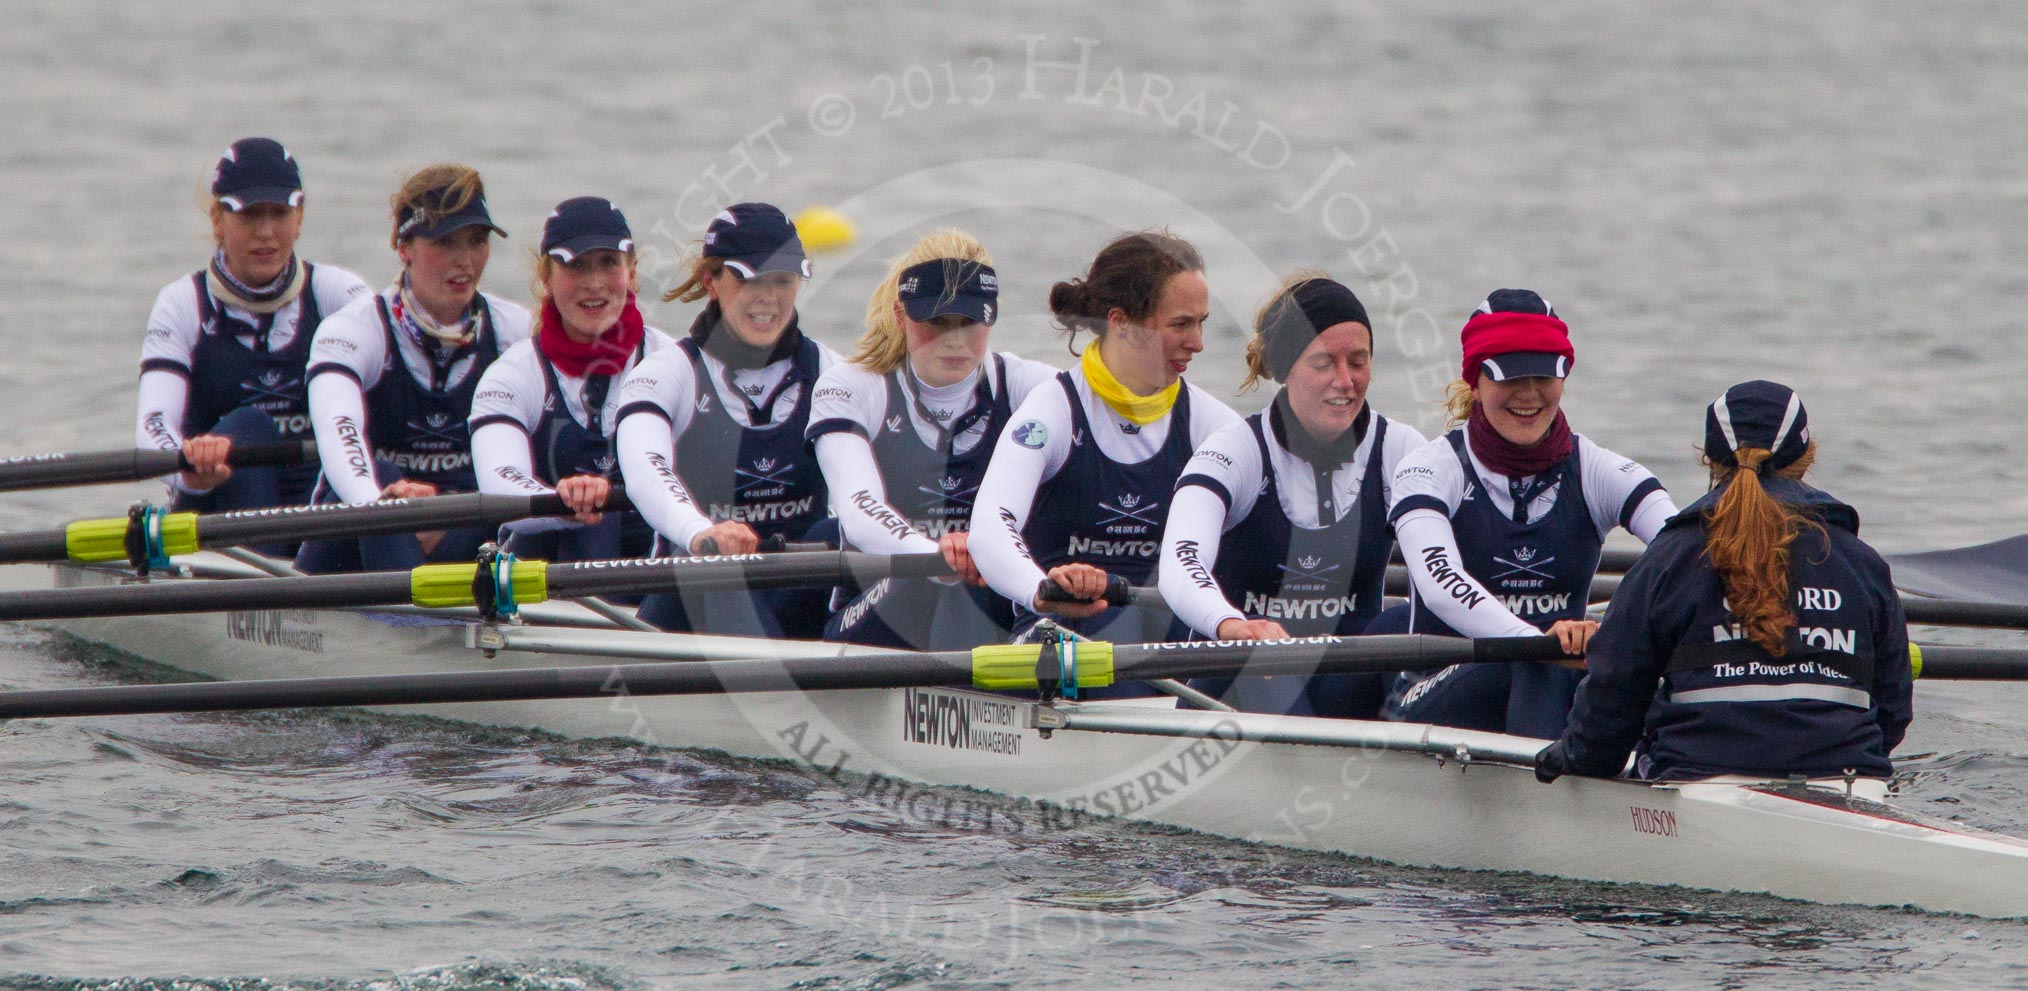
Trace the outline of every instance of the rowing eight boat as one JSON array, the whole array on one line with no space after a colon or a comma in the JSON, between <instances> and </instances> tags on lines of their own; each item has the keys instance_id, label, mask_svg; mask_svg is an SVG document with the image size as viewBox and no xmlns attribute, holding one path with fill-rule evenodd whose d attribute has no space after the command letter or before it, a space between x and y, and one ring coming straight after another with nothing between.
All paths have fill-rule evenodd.
<instances>
[{"instance_id":1,"label":"rowing eight boat","mask_svg":"<svg viewBox=\"0 0 2028 991\"><path fill-rule=\"evenodd\" d=\"M963 828L1032 833L1067 828L1094 814L1127 816L1252 841L1339 852L1409 865L1529 871L1572 878L1758 892L1822 902L1901 905L1993 916L2028 916L2028 842L1901 810L1852 794L1850 786L1794 783L1660 785L1569 777L1541 786L1529 770L1542 741L1421 725L1195 711L1138 703L1055 703L969 690L918 688L632 697L624 692L625 665L657 660L850 656L860 647L620 630L596 612L568 602L524 607L520 623L481 623L476 616L401 608L257 611L64 620L51 627L213 679L254 679L569 666L610 668L609 698L403 706L398 711L589 738L616 738L791 761L871 800ZM0 590L111 584L122 578L111 568L65 564L0 567ZM182 560L200 580L258 575L252 567L206 551ZM1014 803L972 803L926 785L965 786L1012 796Z\"/></svg>"}]
</instances>

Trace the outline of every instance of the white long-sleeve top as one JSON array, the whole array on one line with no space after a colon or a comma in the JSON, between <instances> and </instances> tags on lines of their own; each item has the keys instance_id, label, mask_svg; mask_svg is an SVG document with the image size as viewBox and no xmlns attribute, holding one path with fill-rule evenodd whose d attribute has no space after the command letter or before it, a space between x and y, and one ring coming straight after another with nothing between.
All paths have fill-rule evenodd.
<instances>
[{"instance_id":1,"label":"white long-sleeve top","mask_svg":"<svg viewBox=\"0 0 2028 991\"><path fill-rule=\"evenodd\" d=\"M1075 444L1093 443L1102 455L1121 464L1137 464L1157 454L1166 442L1172 420L1169 416L1129 432L1129 423L1094 394L1078 366L1069 373L1094 436L1073 436L1073 416L1069 398L1060 387L1036 388L1014 413L1007 429L1002 433L975 505L968 549L981 573L995 591L1021 605L1033 609L1035 594L1046 575L1033 559L1021 534L1033 512L1093 512L1095 507L1036 506L1036 496L1042 485L1060 473ZM1183 387L1190 390L1190 440L1193 450L1221 428L1242 423L1240 417L1212 394L1186 381ZM1038 447L1031 442L1038 437L1044 438Z\"/></svg>"},{"instance_id":2,"label":"white long-sleeve top","mask_svg":"<svg viewBox=\"0 0 2028 991\"><path fill-rule=\"evenodd\" d=\"M1164 532L1158 582L1164 601L1175 615L1203 635L1216 640L1218 626L1227 619L1245 619L1213 577L1224 533L1238 526L1254 509L1273 476L1281 512L1295 526L1311 530L1325 525L1319 518L1315 471L1308 462L1287 450L1269 429L1265 431L1269 457L1264 465L1251 423L1243 422L1219 430L1201 445L1184 470L1183 478L1199 477L1217 484L1188 483L1176 489ZM1352 460L1330 474L1333 522L1358 509L1382 418L1376 413ZM1390 481L1401 460L1427 440L1409 424L1388 420L1380 452L1383 506L1390 502ZM1194 561L1178 549L1185 542L1194 542Z\"/></svg>"},{"instance_id":3,"label":"white long-sleeve top","mask_svg":"<svg viewBox=\"0 0 2028 991\"><path fill-rule=\"evenodd\" d=\"M190 378L203 329L196 287L188 275L166 284L158 293L148 318L140 359L141 369L137 401L135 446L142 449L179 450L183 443L182 427L189 400ZM337 266L312 263L310 283L303 291L314 295L319 313L329 317L357 298L371 293L366 283L358 275ZM266 335L269 350L284 350L295 341L302 309L299 299L277 311ZM213 299L213 309L257 328L263 317ZM252 334L239 334L239 343L252 348L256 343ZM171 475L171 484L181 489L180 476Z\"/></svg>"},{"instance_id":4,"label":"white long-sleeve top","mask_svg":"<svg viewBox=\"0 0 2028 991\"><path fill-rule=\"evenodd\" d=\"M931 420L911 403L901 410L889 410L889 377L846 361L826 371L817 384L810 421L816 454L847 546L880 554L932 553L938 549L936 540L910 524L908 514L890 503L885 477L870 439L890 424L908 423L925 446L939 443L939 427L965 415L975 406L979 376L986 375L989 390L1002 388L991 374L994 356L989 355L980 369L956 384L942 387L925 386L906 365L895 373L909 376L905 387L919 397ZM1017 409L1036 388L1050 384L1058 370L1046 364L1002 352L1009 405ZM962 455L998 438L987 436L987 421L983 418L952 440L954 453Z\"/></svg>"},{"instance_id":5,"label":"white long-sleeve top","mask_svg":"<svg viewBox=\"0 0 2028 991\"><path fill-rule=\"evenodd\" d=\"M536 475L533 439L553 398L549 392L534 338L513 345L483 373L474 397L470 418L474 465L479 492L515 495L544 495L556 491ZM569 375L561 366L554 367L565 413L582 428L591 422L591 412L585 406L586 377ZM627 356L625 368L610 378L615 389L643 352L648 356L675 345L673 339L662 330L647 327L641 349ZM533 533L580 526L569 517L537 517L509 522L504 528L515 533Z\"/></svg>"},{"instance_id":6,"label":"white long-sleeve top","mask_svg":"<svg viewBox=\"0 0 2028 991\"><path fill-rule=\"evenodd\" d=\"M404 334L396 334L398 353L390 354L376 299L393 300L392 289L379 294L361 296L324 320L312 339L308 390L313 427L324 478L341 501L349 503L374 501L382 490L373 473L373 454L366 427L366 394L387 374L404 373L423 383L431 381L431 358ZM485 292L494 340L502 352L530 337L532 318L527 308ZM477 364L477 354L462 357L450 370L446 384L453 389L471 375Z\"/></svg>"},{"instance_id":7,"label":"white long-sleeve top","mask_svg":"<svg viewBox=\"0 0 2028 991\"><path fill-rule=\"evenodd\" d=\"M1447 579L1451 586L1463 580L1476 595L1458 596L1437 580L1428 561L1461 561L1451 517L1467 495L1467 477L1450 442L1440 435L1405 457L1394 475L1391 514L1408 571L1419 592L1421 604L1458 633L1471 638L1539 635L1542 630L1511 612L1499 598L1461 568L1453 570ZM1653 488L1635 505L1629 505L1630 497L1654 476L1646 467L1574 434L1582 473L1581 480L1587 509L1601 539L1621 524L1645 545L1678 510L1665 489ZM1464 448L1484 486L1471 497L1488 499L1503 516L1514 511L1507 476L1489 470L1470 450L1469 442ZM1530 521L1547 516L1562 495L1560 482L1530 501ZM1404 501L1418 497L1425 505L1396 514ZM1426 503L1432 498L1446 508L1441 511Z\"/></svg>"},{"instance_id":8,"label":"white long-sleeve top","mask_svg":"<svg viewBox=\"0 0 2028 991\"><path fill-rule=\"evenodd\" d=\"M635 510L666 539L687 552L695 538L716 523L699 509L681 477L675 454L676 443L700 412L698 402L717 402L743 427L750 426L745 397L769 396L792 371L793 357L774 362L760 368L732 371L729 381L744 397L729 390L725 365L706 351L700 358L711 381L708 389L699 391L691 359L682 347L668 347L641 361L609 395L605 420L615 434L620 466ZM807 401L800 384L793 384L777 397L772 411L776 423L786 418L799 402ZM831 349L819 342L819 377L843 360Z\"/></svg>"}]
</instances>

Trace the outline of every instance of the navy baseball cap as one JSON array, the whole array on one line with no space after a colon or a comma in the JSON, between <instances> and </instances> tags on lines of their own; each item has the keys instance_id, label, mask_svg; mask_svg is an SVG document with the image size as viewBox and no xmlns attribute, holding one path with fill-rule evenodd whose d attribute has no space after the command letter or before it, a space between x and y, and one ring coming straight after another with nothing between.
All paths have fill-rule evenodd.
<instances>
[{"instance_id":1,"label":"navy baseball cap","mask_svg":"<svg viewBox=\"0 0 2028 991\"><path fill-rule=\"evenodd\" d=\"M280 143L270 138L252 137L236 141L224 154L215 166L211 192L228 210L237 212L257 203L276 203L292 207L301 206L303 196L301 176L297 163Z\"/></svg>"},{"instance_id":2,"label":"navy baseball cap","mask_svg":"<svg viewBox=\"0 0 2028 991\"><path fill-rule=\"evenodd\" d=\"M723 259L726 265L744 279L768 272L790 272L809 278L812 270L793 222L776 207L763 203L739 203L720 212L709 224L703 238L703 255Z\"/></svg>"},{"instance_id":3,"label":"navy baseball cap","mask_svg":"<svg viewBox=\"0 0 2028 991\"><path fill-rule=\"evenodd\" d=\"M404 204L399 215L396 234L398 241L414 237L429 238L441 237L468 226L484 226L503 237L508 233L492 221L483 193L473 195L455 213L444 213L440 208L449 192L449 187L426 191L422 196L423 206L421 211Z\"/></svg>"},{"instance_id":4,"label":"navy baseball cap","mask_svg":"<svg viewBox=\"0 0 2028 991\"><path fill-rule=\"evenodd\" d=\"M1769 450L1772 455L1757 468L1761 474L1773 473L1795 462L1808 448L1810 441L1807 413L1796 393L1786 386L1766 380L1754 380L1734 385L1707 408L1705 454L1715 462L1730 465L1737 464L1736 450L1743 447Z\"/></svg>"},{"instance_id":5,"label":"navy baseball cap","mask_svg":"<svg viewBox=\"0 0 2028 991\"><path fill-rule=\"evenodd\" d=\"M1490 380L1500 382L1529 377L1567 378L1571 367L1570 359L1564 355L1547 352L1511 352L1482 360L1481 365L1482 375Z\"/></svg>"},{"instance_id":6,"label":"navy baseball cap","mask_svg":"<svg viewBox=\"0 0 2028 991\"><path fill-rule=\"evenodd\" d=\"M602 197L587 196L573 198L558 204L544 222L540 251L567 264L585 252L602 249L631 253L634 244L627 221L617 206Z\"/></svg>"},{"instance_id":7,"label":"navy baseball cap","mask_svg":"<svg viewBox=\"0 0 2028 991\"><path fill-rule=\"evenodd\" d=\"M945 258L925 261L900 272L897 286L899 298L909 319L925 322L946 314L955 314L980 324L992 325L997 317L998 284L995 270L990 266L974 261Z\"/></svg>"}]
</instances>

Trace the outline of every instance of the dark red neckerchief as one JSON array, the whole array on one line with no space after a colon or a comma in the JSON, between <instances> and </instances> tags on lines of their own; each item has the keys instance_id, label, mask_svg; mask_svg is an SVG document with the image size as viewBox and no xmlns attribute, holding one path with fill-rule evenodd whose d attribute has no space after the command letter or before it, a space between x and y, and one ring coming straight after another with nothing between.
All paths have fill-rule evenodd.
<instances>
[{"instance_id":1,"label":"dark red neckerchief","mask_svg":"<svg viewBox=\"0 0 2028 991\"><path fill-rule=\"evenodd\" d=\"M1549 430L1541 440L1530 446L1517 445L1501 436L1486 416L1482 405L1475 402L1468 421L1467 436L1473 456L1489 470L1514 479L1524 478L1544 472L1570 456L1575 445L1563 411L1559 410Z\"/></svg>"},{"instance_id":2,"label":"dark red neckerchief","mask_svg":"<svg viewBox=\"0 0 2028 991\"><path fill-rule=\"evenodd\" d=\"M585 378L589 375L616 375L625 369L628 359L639 347L645 332L645 322L637 306L634 294L629 293L618 323L590 342L581 343L572 339L564 329L561 314L552 297L544 300L540 320L539 345L544 355L562 372L574 378Z\"/></svg>"}]
</instances>

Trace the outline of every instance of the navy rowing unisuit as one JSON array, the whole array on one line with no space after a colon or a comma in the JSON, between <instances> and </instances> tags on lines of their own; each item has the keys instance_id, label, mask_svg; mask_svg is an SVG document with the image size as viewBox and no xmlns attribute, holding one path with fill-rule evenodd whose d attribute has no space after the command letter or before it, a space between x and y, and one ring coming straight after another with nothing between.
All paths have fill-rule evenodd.
<instances>
[{"instance_id":1,"label":"navy rowing unisuit","mask_svg":"<svg viewBox=\"0 0 2028 991\"><path fill-rule=\"evenodd\" d=\"M940 553L938 540L948 533L969 531L975 502L998 438L1009 422L1013 408L1035 388L1054 379L1054 368L1008 354L993 354L967 378L940 388L924 385L906 363L883 375L855 363L842 363L827 371L818 385L809 433L826 477L846 547L886 554ZM1013 620L1010 602L985 588L923 580L884 579L864 589L848 588L825 630L826 639L907 649L956 649L1007 639Z\"/></svg>"},{"instance_id":2,"label":"navy rowing unisuit","mask_svg":"<svg viewBox=\"0 0 2028 991\"><path fill-rule=\"evenodd\" d=\"M305 376L312 337L326 316L369 290L359 277L339 267L303 262L295 277L307 283L292 303L267 314L243 310L214 298L203 270L163 287L150 314L142 354L136 444L147 449L175 450L187 438L211 432L240 409L255 413L271 422L271 429L246 431L247 441L304 439L312 435ZM192 493L183 490L180 477L172 479L181 507L216 511L306 503L318 472L314 464L274 471L277 490L265 499L234 492ZM243 488L248 478L225 482L226 489ZM245 418L235 416L228 424L229 431Z\"/></svg>"},{"instance_id":3,"label":"navy rowing unisuit","mask_svg":"<svg viewBox=\"0 0 2028 991\"><path fill-rule=\"evenodd\" d=\"M1385 615L1370 628L1377 632L1426 632L1475 637L1537 636L1559 620L1583 618L1605 535L1617 525L1646 540L1674 513L1674 504L1648 469L1574 434L1570 456L1529 478L1512 478L1487 470L1472 450L1465 425L1409 454L1395 475L1391 515L1412 580L1411 606L1397 629ZM1389 713L1391 718L1550 738L1561 731L1571 695L1583 673L1546 664L1468 664L1403 679Z\"/></svg>"}]
</instances>

